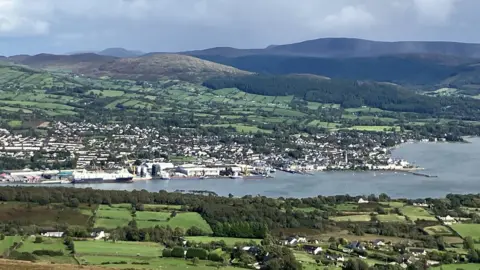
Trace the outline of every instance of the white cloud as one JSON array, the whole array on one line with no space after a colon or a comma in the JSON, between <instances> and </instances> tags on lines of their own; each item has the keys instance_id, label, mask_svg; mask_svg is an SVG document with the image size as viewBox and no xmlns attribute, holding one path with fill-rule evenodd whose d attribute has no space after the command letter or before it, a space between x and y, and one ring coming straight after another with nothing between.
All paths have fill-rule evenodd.
<instances>
[{"instance_id":1,"label":"white cloud","mask_svg":"<svg viewBox=\"0 0 480 270\"><path fill-rule=\"evenodd\" d=\"M450 18L455 9L455 5L460 1L457 0L414 0L413 2L418 14L420 21L425 23L434 24L443 24L447 22Z\"/></svg>"},{"instance_id":2,"label":"white cloud","mask_svg":"<svg viewBox=\"0 0 480 270\"><path fill-rule=\"evenodd\" d=\"M29 7L25 1L21 0L0 0L0 35L5 36L18 36L41 35L49 33L50 23L40 17L37 17L38 13L36 12L31 12L37 5L34 3Z\"/></svg>"},{"instance_id":3,"label":"white cloud","mask_svg":"<svg viewBox=\"0 0 480 270\"><path fill-rule=\"evenodd\" d=\"M361 7L355 6L345 6L337 13L326 16L322 21L325 28L340 30L347 29L353 30L354 29L371 27L375 22L374 16L367 11Z\"/></svg>"}]
</instances>

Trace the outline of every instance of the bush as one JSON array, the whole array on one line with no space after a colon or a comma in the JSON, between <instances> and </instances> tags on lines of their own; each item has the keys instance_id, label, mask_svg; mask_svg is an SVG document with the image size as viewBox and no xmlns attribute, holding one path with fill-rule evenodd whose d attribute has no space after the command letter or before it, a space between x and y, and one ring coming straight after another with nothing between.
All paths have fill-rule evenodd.
<instances>
[{"instance_id":1,"label":"bush","mask_svg":"<svg viewBox=\"0 0 480 270\"><path fill-rule=\"evenodd\" d=\"M40 236L36 236L35 241L34 239L34 243L42 243L43 242L43 238Z\"/></svg>"},{"instance_id":2,"label":"bush","mask_svg":"<svg viewBox=\"0 0 480 270\"><path fill-rule=\"evenodd\" d=\"M195 226L193 226L187 230L186 233L189 236L200 236L205 235L205 232L199 228Z\"/></svg>"},{"instance_id":3,"label":"bush","mask_svg":"<svg viewBox=\"0 0 480 270\"><path fill-rule=\"evenodd\" d=\"M224 260L222 256L215 252L210 252L208 255L208 260L218 262L223 262Z\"/></svg>"},{"instance_id":4,"label":"bush","mask_svg":"<svg viewBox=\"0 0 480 270\"><path fill-rule=\"evenodd\" d=\"M162 253L162 257L172 257L172 249L169 249L167 248L163 250Z\"/></svg>"},{"instance_id":5,"label":"bush","mask_svg":"<svg viewBox=\"0 0 480 270\"><path fill-rule=\"evenodd\" d=\"M186 257L192 259L196 257L199 259L206 260L208 257L208 251L204 249L200 248L190 248L188 249L187 250Z\"/></svg>"},{"instance_id":6,"label":"bush","mask_svg":"<svg viewBox=\"0 0 480 270\"><path fill-rule=\"evenodd\" d=\"M130 264L137 265L148 265L151 263L147 262L133 262Z\"/></svg>"},{"instance_id":7,"label":"bush","mask_svg":"<svg viewBox=\"0 0 480 270\"><path fill-rule=\"evenodd\" d=\"M12 250L8 258L10 259L17 260L29 261L34 262L37 260L35 256L32 254L28 252L19 252L15 250Z\"/></svg>"},{"instance_id":8,"label":"bush","mask_svg":"<svg viewBox=\"0 0 480 270\"><path fill-rule=\"evenodd\" d=\"M185 257L184 252L184 248L180 247L176 246L178 247L174 247L171 252L171 257L179 258L183 258Z\"/></svg>"},{"instance_id":9,"label":"bush","mask_svg":"<svg viewBox=\"0 0 480 270\"><path fill-rule=\"evenodd\" d=\"M62 256L65 254L61 251L47 250L36 250L31 253L38 256Z\"/></svg>"}]
</instances>

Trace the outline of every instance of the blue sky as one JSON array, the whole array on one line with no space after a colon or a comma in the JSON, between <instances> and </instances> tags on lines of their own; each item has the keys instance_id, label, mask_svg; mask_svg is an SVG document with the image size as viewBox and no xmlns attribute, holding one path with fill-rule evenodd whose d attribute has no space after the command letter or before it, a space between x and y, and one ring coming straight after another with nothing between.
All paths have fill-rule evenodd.
<instances>
[{"instance_id":1,"label":"blue sky","mask_svg":"<svg viewBox=\"0 0 480 270\"><path fill-rule=\"evenodd\" d=\"M272 44L282 44L323 37L355 37L378 40L444 40L464 42L480 42L480 37L476 28L480 23L480 18L476 13L480 8L480 1L476 0L274 0L0 0L0 55L48 53L62 53L80 51L100 50L109 47L121 47L146 51L180 51L222 46L245 48L265 47Z\"/></svg>"}]
</instances>

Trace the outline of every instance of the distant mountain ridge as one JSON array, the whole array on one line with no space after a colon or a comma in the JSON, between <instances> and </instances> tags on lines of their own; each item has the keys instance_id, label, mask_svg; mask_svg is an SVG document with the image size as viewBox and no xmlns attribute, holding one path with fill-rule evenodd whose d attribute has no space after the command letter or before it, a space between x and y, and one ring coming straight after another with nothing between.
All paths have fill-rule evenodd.
<instances>
[{"instance_id":1,"label":"distant mountain ridge","mask_svg":"<svg viewBox=\"0 0 480 270\"><path fill-rule=\"evenodd\" d=\"M406 54L435 54L446 55L469 58L480 58L480 44L443 41L400 41L394 42L376 41L352 38L320 38L296 43L281 45L271 45L262 49L240 49L225 47L212 48L203 50L187 51L181 53L196 56L211 55L229 57L233 57L263 54L274 55L314 57L337 58L364 57L374 57L387 55Z\"/></svg>"}]
</instances>

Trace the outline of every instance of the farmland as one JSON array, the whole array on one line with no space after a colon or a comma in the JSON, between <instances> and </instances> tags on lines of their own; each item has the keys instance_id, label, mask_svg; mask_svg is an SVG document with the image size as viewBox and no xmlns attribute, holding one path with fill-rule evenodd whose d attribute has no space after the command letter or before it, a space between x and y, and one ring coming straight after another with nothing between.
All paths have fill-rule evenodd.
<instances>
[{"instance_id":1,"label":"farmland","mask_svg":"<svg viewBox=\"0 0 480 270\"><path fill-rule=\"evenodd\" d=\"M107 77L95 79L61 73L40 72L15 66L1 66L3 73L0 77L0 87L2 91L0 97L0 111L8 113L3 121L13 128L21 129L19 113L25 116L35 113L35 117L45 121L70 117L75 120L81 115L91 118L97 118L95 112L102 111L112 121L118 120L117 114L126 114L132 117L138 117L139 112L149 113L151 120L169 119L174 115L182 115L204 127L232 128L232 132L247 133L254 132L271 133L276 125L285 125L300 124L305 127L331 130L346 129L366 131L400 130L397 119L400 115L399 113L367 107L343 109L340 105L315 102L304 102L301 108L292 104L301 100L292 96L265 96L247 93L234 88L214 90L195 84L183 81L166 79L146 85L138 85L136 81L126 80L114 80ZM443 121L447 123L448 119L436 119L418 114L410 114L415 116L415 122L421 125Z\"/></svg>"},{"instance_id":2,"label":"farmland","mask_svg":"<svg viewBox=\"0 0 480 270\"><path fill-rule=\"evenodd\" d=\"M100 228L110 228L110 229L127 226L130 221L135 220L139 228L149 228L157 226L166 226L168 225L174 228L178 227L186 230L194 226L202 230L207 233L212 233L210 226L206 222L198 213L190 212L185 212L179 211L172 215L172 210L180 210L178 206L164 205L146 205L144 210L160 210L158 211L136 211L135 214L132 213L130 204L118 204L111 207L106 205L100 205L96 214L96 218L95 227Z\"/></svg>"},{"instance_id":3,"label":"farmland","mask_svg":"<svg viewBox=\"0 0 480 270\"><path fill-rule=\"evenodd\" d=\"M452 235L452 233L449 228L446 227L441 225L436 225L438 226L432 226L424 228L424 232L425 230L429 235L442 236L447 236Z\"/></svg>"},{"instance_id":4,"label":"farmland","mask_svg":"<svg viewBox=\"0 0 480 270\"><path fill-rule=\"evenodd\" d=\"M233 246L237 243L248 243L253 241L254 242L260 245L261 239L251 239L241 238L221 237L200 236L191 236L189 237L184 238L189 241L193 241L199 243L206 243L224 241L227 246Z\"/></svg>"},{"instance_id":5,"label":"farmland","mask_svg":"<svg viewBox=\"0 0 480 270\"><path fill-rule=\"evenodd\" d=\"M480 224L453 224L452 223L451 228L457 232L460 236L465 237L469 236L476 240L480 239Z\"/></svg>"},{"instance_id":6,"label":"farmland","mask_svg":"<svg viewBox=\"0 0 480 270\"><path fill-rule=\"evenodd\" d=\"M403 215L407 216L410 220L414 221L419 220L425 220L434 221L437 219L432 215L428 212L428 211L421 207L411 206L405 206L400 209Z\"/></svg>"}]
</instances>

